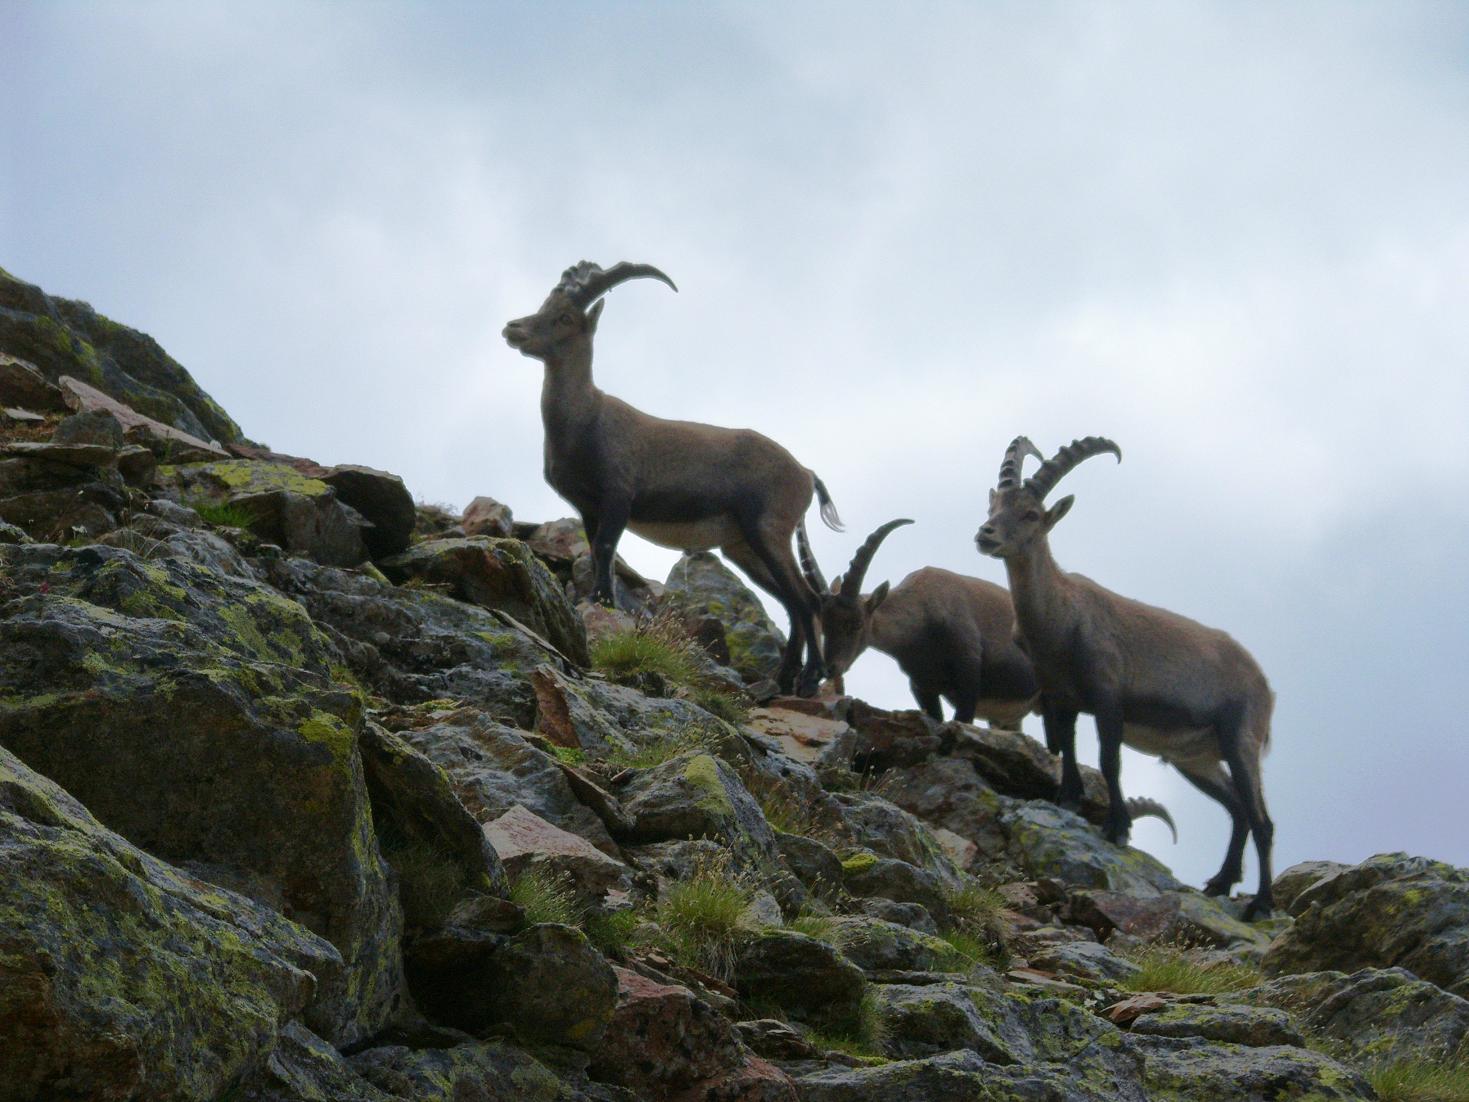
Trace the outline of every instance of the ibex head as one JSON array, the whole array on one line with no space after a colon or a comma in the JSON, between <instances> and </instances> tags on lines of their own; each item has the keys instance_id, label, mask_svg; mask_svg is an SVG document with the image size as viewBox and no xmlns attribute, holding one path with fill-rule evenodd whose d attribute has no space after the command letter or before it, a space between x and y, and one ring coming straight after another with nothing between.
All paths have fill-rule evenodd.
<instances>
[{"instance_id":1,"label":"ibex head","mask_svg":"<svg viewBox=\"0 0 1469 1102\"><path fill-rule=\"evenodd\" d=\"M981 553L1003 559L1022 553L1037 539L1044 537L1069 510L1074 501L1074 496L1064 497L1048 509L1044 505L1044 498L1061 478L1085 459L1104 453L1114 454L1121 462L1121 451L1117 444L1105 438L1089 437L1075 441L1059 450L1055 456L1046 461L1027 479L1021 481L1021 467L1027 455L1044 458L1027 437L1014 438L1006 451L996 488L989 493L989 520L976 532L975 543Z\"/></svg>"},{"instance_id":2,"label":"ibex head","mask_svg":"<svg viewBox=\"0 0 1469 1102\"><path fill-rule=\"evenodd\" d=\"M900 526L913 523L910 519L898 519L886 523L871 534L858 549L845 575L839 576L827 587L807 547L802 548L802 564L809 582L821 597L820 617L824 660L829 678L840 678L868 645L872 618L888 595L889 583L885 581L866 597L862 596L861 589L868 567L879 546L889 533Z\"/></svg>"},{"instance_id":3,"label":"ibex head","mask_svg":"<svg viewBox=\"0 0 1469 1102\"><path fill-rule=\"evenodd\" d=\"M591 262L584 261L564 271L562 278L536 313L510 322L504 328L503 335L509 345L531 358L547 361L578 340L589 340L595 331L602 308L601 296L617 285L633 278L646 277L661 280L676 291L676 286L670 278L651 265L621 262L606 270Z\"/></svg>"}]
</instances>

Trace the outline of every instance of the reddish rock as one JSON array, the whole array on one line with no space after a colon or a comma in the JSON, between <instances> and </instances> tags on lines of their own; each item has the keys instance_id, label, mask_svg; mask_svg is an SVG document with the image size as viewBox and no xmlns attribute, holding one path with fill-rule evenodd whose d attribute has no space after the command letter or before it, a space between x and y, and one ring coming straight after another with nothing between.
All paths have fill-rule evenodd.
<instances>
[{"instance_id":1,"label":"reddish rock","mask_svg":"<svg viewBox=\"0 0 1469 1102\"><path fill-rule=\"evenodd\" d=\"M463 513L460 525L467 536L484 535L499 537L508 537L512 535L514 527L512 514L509 507L491 498L484 496L476 496Z\"/></svg>"},{"instance_id":2,"label":"reddish rock","mask_svg":"<svg viewBox=\"0 0 1469 1102\"><path fill-rule=\"evenodd\" d=\"M1116 930L1146 940L1164 939L1174 931L1179 916L1180 904L1177 896L1170 894L1140 896L1102 890L1082 890L1071 893L1068 903L1070 921L1087 926L1103 941Z\"/></svg>"},{"instance_id":3,"label":"reddish rock","mask_svg":"<svg viewBox=\"0 0 1469 1102\"><path fill-rule=\"evenodd\" d=\"M130 440L168 450L169 457L174 462L228 458L228 453L217 445L144 415L90 385L70 376L62 376L59 382L66 405L75 412L103 411L112 415L119 423Z\"/></svg>"},{"instance_id":4,"label":"reddish rock","mask_svg":"<svg viewBox=\"0 0 1469 1102\"><path fill-rule=\"evenodd\" d=\"M546 821L521 805L517 806L483 827L483 833L513 878L534 867L550 869L569 877L580 899L590 903L598 902L610 890L628 890L631 885L631 869L605 854L587 841Z\"/></svg>"}]
</instances>

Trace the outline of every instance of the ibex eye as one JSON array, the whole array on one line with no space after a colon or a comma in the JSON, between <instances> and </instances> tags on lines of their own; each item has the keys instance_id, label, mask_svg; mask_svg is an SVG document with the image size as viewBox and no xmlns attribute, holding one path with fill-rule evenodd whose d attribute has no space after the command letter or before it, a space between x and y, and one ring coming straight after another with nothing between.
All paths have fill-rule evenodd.
<instances>
[{"instance_id":1,"label":"ibex eye","mask_svg":"<svg viewBox=\"0 0 1469 1102\"><path fill-rule=\"evenodd\" d=\"M570 313L564 313L560 316L559 321L564 324L570 324L572 320Z\"/></svg>"},{"instance_id":2,"label":"ibex eye","mask_svg":"<svg viewBox=\"0 0 1469 1102\"><path fill-rule=\"evenodd\" d=\"M1024 520L1029 521L1035 521L1039 520L1039 516L1038 512L1031 510L1024 514Z\"/></svg>"}]
</instances>

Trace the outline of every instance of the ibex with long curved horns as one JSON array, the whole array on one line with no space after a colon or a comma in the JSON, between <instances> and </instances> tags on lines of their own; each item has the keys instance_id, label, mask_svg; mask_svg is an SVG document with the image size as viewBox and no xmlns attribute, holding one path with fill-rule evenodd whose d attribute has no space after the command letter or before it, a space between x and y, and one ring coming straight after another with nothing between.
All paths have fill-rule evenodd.
<instances>
[{"instance_id":1,"label":"ibex with long curved horns","mask_svg":"<svg viewBox=\"0 0 1469 1102\"><path fill-rule=\"evenodd\" d=\"M1069 495L1047 509L1042 502L1059 480L1087 458L1107 453L1122 457L1118 445L1097 436L1072 442L1047 461L1025 437L1017 437L1006 451L986 522L975 536L979 551L1004 560L1020 633L1039 680L1048 745L1062 753L1061 803L1079 801L1082 786L1075 753L1075 722L1081 711L1094 715L1101 746L1101 766L1111 797L1106 836L1118 844L1128 837L1130 822L1120 788L1120 749L1123 743L1163 758L1231 814L1232 832L1224 864L1204 890L1222 896L1241 879L1243 852L1248 836L1253 833L1260 866L1259 889L1245 912L1247 918L1270 913L1272 823L1265 807L1260 763L1269 741L1274 698L1264 674L1249 653L1228 635L1171 612L1119 596L1086 577L1060 571L1050 553L1047 534L1072 506ZM1021 468L1027 454L1045 460L1033 475L1022 481Z\"/></svg>"},{"instance_id":2,"label":"ibex with long curved horns","mask_svg":"<svg viewBox=\"0 0 1469 1102\"><path fill-rule=\"evenodd\" d=\"M806 540L798 533L799 556L808 582L823 595L819 612L827 676L839 680L869 645L894 658L907 676L918 707L933 718L942 721L941 699L952 704L956 721L972 723L977 715L1002 726L1015 727L1030 710L1039 690L1030 662L1013 640L1014 611L1008 593L998 585L931 566L909 573L892 591L885 580L868 595L861 592L866 573L880 544L895 528L913 522L901 518L882 525L858 548L846 573L827 586Z\"/></svg>"},{"instance_id":3,"label":"ibex with long curved horns","mask_svg":"<svg viewBox=\"0 0 1469 1102\"><path fill-rule=\"evenodd\" d=\"M822 520L839 531L839 519L823 484L780 445L755 432L653 417L597 389L592 378L593 339L608 290L633 278L654 278L677 290L668 276L650 265L622 262L606 270L586 261L569 268L536 313L507 323L502 334L511 347L546 364L540 405L545 429L545 476L549 484L579 511L592 551L595 570L594 600L614 603L613 559L619 539L627 527L655 544L681 550L719 549L763 589L778 599L790 617L791 631L778 678L782 690L813 694L820 680L821 664L815 625L816 595L807 588L791 549L791 534L802 526L814 492L820 497Z\"/></svg>"}]
</instances>

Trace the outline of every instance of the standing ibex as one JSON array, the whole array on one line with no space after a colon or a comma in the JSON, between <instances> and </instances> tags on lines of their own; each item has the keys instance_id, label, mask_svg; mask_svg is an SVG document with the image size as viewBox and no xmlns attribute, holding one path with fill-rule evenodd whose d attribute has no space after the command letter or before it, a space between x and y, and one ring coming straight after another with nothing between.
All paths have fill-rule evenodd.
<instances>
[{"instance_id":1,"label":"standing ibex","mask_svg":"<svg viewBox=\"0 0 1469 1102\"><path fill-rule=\"evenodd\" d=\"M598 390L592 379L593 338L603 306L602 295L626 280L649 276L677 289L670 279L651 265L622 262L607 270L586 261L568 269L536 314L507 323L503 335L511 347L546 364L540 405L545 429L544 463L547 482L579 511L592 549L595 571L594 600L614 603L613 557L620 538L626 528L661 546L684 550L706 550L716 547L782 604L791 620L790 637L777 678L782 690L813 694L820 680L821 664L815 625L816 595L806 587L791 549L791 534L802 525L815 488L824 522L839 532L840 521L823 483L779 445L756 432L656 418ZM809 656L801 667L803 645Z\"/></svg>"},{"instance_id":2,"label":"standing ibex","mask_svg":"<svg viewBox=\"0 0 1469 1102\"><path fill-rule=\"evenodd\" d=\"M1017 437L1006 451L986 522L975 536L980 552L1004 559L1021 637L1039 678L1048 744L1062 751L1061 802L1075 803L1083 791L1075 753L1075 721L1082 711L1095 716L1110 804L1105 835L1116 844L1126 839L1131 826L1120 788L1120 747L1124 743L1173 763L1196 787L1222 804L1232 817L1232 833L1224 864L1204 890L1222 896L1242 877L1243 849L1252 832L1260 864L1259 889L1246 911L1246 919L1271 912L1271 823L1263 796L1260 762L1268 743L1274 698L1265 676L1249 653L1228 635L1168 611L1119 596L1081 575L1061 572L1051 555L1046 535L1074 503L1069 495L1047 510L1043 499L1061 478L1088 457L1121 451L1112 441L1091 436L1065 447L1022 482L1021 469L1026 454L1044 459L1027 438Z\"/></svg>"},{"instance_id":3,"label":"standing ibex","mask_svg":"<svg viewBox=\"0 0 1469 1102\"><path fill-rule=\"evenodd\" d=\"M1014 612L1008 593L998 585L931 566L912 572L890 591L887 581L865 596L861 591L867 570L881 543L892 530L913 521L902 519L883 524L858 548L846 573L827 587L803 533L797 533L801 564L811 585L821 594L820 618L827 675L837 681L869 645L894 658L909 679L911 692L922 711L942 722L941 698L953 705L955 719L969 724L978 715L1003 726L1015 728L1034 702L1038 689L1030 661L1014 642Z\"/></svg>"}]
</instances>

